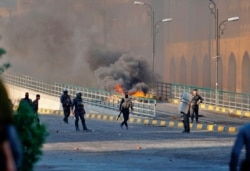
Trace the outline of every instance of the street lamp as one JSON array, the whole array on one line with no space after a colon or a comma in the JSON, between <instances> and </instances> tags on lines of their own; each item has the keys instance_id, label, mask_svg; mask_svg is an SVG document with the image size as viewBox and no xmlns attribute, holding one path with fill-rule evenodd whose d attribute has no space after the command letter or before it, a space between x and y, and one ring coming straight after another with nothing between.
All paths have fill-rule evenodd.
<instances>
[{"instance_id":1,"label":"street lamp","mask_svg":"<svg viewBox=\"0 0 250 171\"><path fill-rule=\"evenodd\" d=\"M166 22L171 22L172 20L172 18L166 18L164 19L163 19L155 23L153 29L153 49L152 64L152 74L153 88L154 90L154 68L155 54L156 45L155 47L156 42L155 44L156 40L156 35L159 31L159 27L161 23Z\"/></svg>"},{"instance_id":2,"label":"street lamp","mask_svg":"<svg viewBox=\"0 0 250 171\"><path fill-rule=\"evenodd\" d=\"M145 2L135 1L134 0L134 4L137 5L143 5L144 3Z\"/></svg>"},{"instance_id":3,"label":"street lamp","mask_svg":"<svg viewBox=\"0 0 250 171\"><path fill-rule=\"evenodd\" d=\"M212 14L214 15L215 19L215 28L216 46L216 79L216 88L215 86L216 92L216 105L218 105L218 63L220 56L220 35L223 35L225 28L226 30L225 23L228 22L235 21L239 20L239 17L232 17L222 21L222 22L219 23L219 9L217 7L216 2L215 4L214 0L208 0L210 1L209 6L209 8ZM225 27L222 27L223 26Z\"/></svg>"},{"instance_id":4,"label":"street lamp","mask_svg":"<svg viewBox=\"0 0 250 171\"><path fill-rule=\"evenodd\" d=\"M219 26L220 32L219 37L220 39L220 34L223 35L224 34L224 30L226 29L225 23L228 22L238 21L240 19L237 15L236 17L232 17L222 21L219 25L218 28Z\"/></svg>"},{"instance_id":5,"label":"street lamp","mask_svg":"<svg viewBox=\"0 0 250 171\"><path fill-rule=\"evenodd\" d=\"M152 87L154 90L154 68L155 52L155 39L157 32L158 34L158 29L160 25L160 23L167 22L171 22L172 20L172 18L166 18L159 21L155 23L154 20L154 11L151 5L147 3L139 1L134 1L134 5L143 5L147 6L150 10L151 22L151 28L152 44Z\"/></svg>"}]
</instances>

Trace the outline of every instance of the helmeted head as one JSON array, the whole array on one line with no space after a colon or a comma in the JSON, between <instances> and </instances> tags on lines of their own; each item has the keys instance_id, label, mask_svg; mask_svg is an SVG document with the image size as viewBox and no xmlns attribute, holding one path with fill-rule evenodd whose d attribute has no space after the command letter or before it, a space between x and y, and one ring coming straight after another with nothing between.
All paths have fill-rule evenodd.
<instances>
[{"instance_id":1,"label":"helmeted head","mask_svg":"<svg viewBox=\"0 0 250 171\"><path fill-rule=\"evenodd\" d=\"M29 93L27 91L25 94L25 98L29 98Z\"/></svg>"},{"instance_id":2,"label":"helmeted head","mask_svg":"<svg viewBox=\"0 0 250 171\"><path fill-rule=\"evenodd\" d=\"M125 98L128 98L128 91L126 91L125 94Z\"/></svg>"},{"instance_id":3,"label":"helmeted head","mask_svg":"<svg viewBox=\"0 0 250 171\"><path fill-rule=\"evenodd\" d=\"M81 98L82 97L82 93L80 92L79 91L76 95L77 98Z\"/></svg>"},{"instance_id":4,"label":"helmeted head","mask_svg":"<svg viewBox=\"0 0 250 171\"><path fill-rule=\"evenodd\" d=\"M68 90L66 89L64 89L63 92L64 94L68 94Z\"/></svg>"}]
</instances>

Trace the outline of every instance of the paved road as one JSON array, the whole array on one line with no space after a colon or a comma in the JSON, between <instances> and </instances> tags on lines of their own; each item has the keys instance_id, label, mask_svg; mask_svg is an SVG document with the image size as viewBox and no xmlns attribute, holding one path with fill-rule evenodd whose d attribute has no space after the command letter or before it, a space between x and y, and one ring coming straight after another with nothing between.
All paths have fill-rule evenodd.
<instances>
[{"instance_id":1,"label":"paved road","mask_svg":"<svg viewBox=\"0 0 250 171\"><path fill-rule=\"evenodd\" d=\"M183 130L173 128L148 126L142 125L130 124L128 130L119 128L119 123L114 122L91 120L87 120L87 125L94 132L75 132L72 117L68 126L62 122L62 116L54 115L40 115L41 121L47 125L50 134L43 149L44 155L35 168L36 171L117 171L178 171L202 171L206 170L213 171L227 171L231 147L236 135L212 132L196 131L189 134L179 133Z\"/></svg>"}]
</instances>

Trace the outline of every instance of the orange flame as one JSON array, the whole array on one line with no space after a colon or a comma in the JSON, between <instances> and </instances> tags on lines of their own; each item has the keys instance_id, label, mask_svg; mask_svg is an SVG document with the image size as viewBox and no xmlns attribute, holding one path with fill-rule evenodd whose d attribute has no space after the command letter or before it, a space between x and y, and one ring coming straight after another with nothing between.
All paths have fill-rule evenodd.
<instances>
[{"instance_id":1,"label":"orange flame","mask_svg":"<svg viewBox=\"0 0 250 171\"><path fill-rule=\"evenodd\" d=\"M145 97L146 95L143 91L139 90L138 90L134 92L129 92L129 96L138 97ZM124 94L125 92L121 84L117 84L115 87L115 91L120 94Z\"/></svg>"},{"instance_id":2,"label":"orange flame","mask_svg":"<svg viewBox=\"0 0 250 171\"><path fill-rule=\"evenodd\" d=\"M129 95L137 97L145 97L146 96L144 92L140 90L130 93L129 94Z\"/></svg>"},{"instance_id":3,"label":"orange flame","mask_svg":"<svg viewBox=\"0 0 250 171\"><path fill-rule=\"evenodd\" d=\"M117 84L115 87L115 91L120 94L124 94L125 93L121 85L122 84Z\"/></svg>"}]
</instances>

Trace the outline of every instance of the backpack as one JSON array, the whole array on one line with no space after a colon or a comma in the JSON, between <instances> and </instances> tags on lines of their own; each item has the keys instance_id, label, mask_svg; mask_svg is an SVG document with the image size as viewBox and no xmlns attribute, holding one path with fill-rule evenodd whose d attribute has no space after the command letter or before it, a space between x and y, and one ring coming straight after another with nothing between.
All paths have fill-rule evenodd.
<instances>
[{"instance_id":1,"label":"backpack","mask_svg":"<svg viewBox=\"0 0 250 171\"><path fill-rule=\"evenodd\" d=\"M126 109L130 109L128 108L132 107L132 100L129 98L124 98L124 102L122 104L122 108Z\"/></svg>"}]
</instances>

